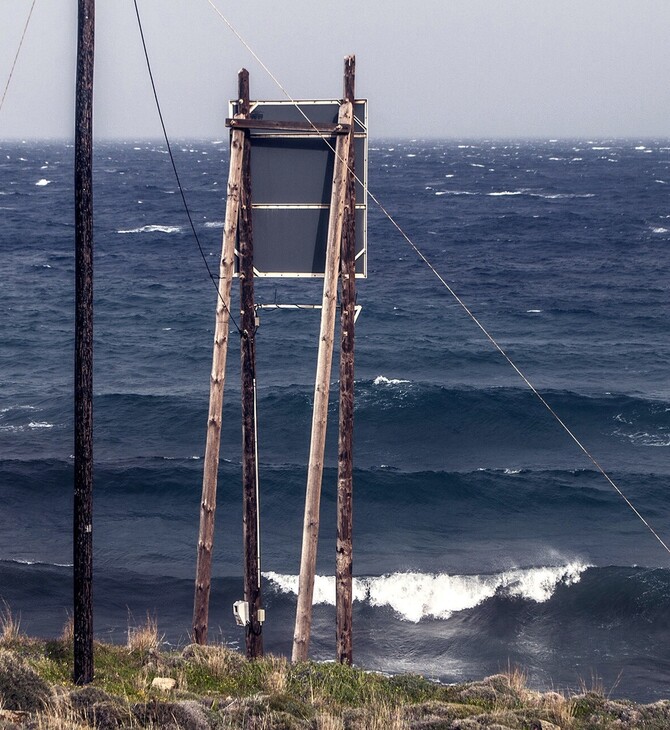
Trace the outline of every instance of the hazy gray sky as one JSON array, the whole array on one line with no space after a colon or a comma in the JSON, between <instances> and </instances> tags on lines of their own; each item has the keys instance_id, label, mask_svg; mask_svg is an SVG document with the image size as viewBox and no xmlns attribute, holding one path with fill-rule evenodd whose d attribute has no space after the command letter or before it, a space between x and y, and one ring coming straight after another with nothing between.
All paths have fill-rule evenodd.
<instances>
[{"instance_id":1,"label":"hazy gray sky","mask_svg":"<svg viewBox=\"0 0 670 730\"><path fill-rule=\"evenodd\" d=\"M670 136L670 0L360 0L247 0L240 2L213 0L295 99L339 97L343 58L348 52L357 54L357 95L369 98L370 136L453 137ZM252 98L282 98L281 92L205 0L139 0L145 32L168 131L173 137L222 137L228 98L235 95L237 70L244 65L250 70ZM38 0L0 118L0 137L72 137L77 0ZM152 99L131 0L97 0L95 131L98 137L160 137L160 129ZM4 88L32 0L1 0L0 47L0 95Z\"/></svg>"}]
</instances>

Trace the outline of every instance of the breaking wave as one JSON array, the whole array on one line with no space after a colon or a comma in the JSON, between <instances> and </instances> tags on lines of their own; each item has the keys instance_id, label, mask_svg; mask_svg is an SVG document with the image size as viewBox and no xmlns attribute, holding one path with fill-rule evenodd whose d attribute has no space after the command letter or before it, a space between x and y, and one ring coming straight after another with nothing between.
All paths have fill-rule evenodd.
<instances>
[{"instance_id":1,"label":"breaking wave","mask_svg":"<svg viewBox=\"0 0 670 730\"><path fill-rule=\"evenodd\" d=\"M428 618L447 620L453 613L476 607L497 594L542 603L550 599L560 584L568 586L579 582L582 573L590 566L578 561L566 565L528 568L515 568L501 573L478 575L458 575L405 572L379 576L355 578L353 584L353 601L364 602L374 607L389 607L404 620L415 623ZM316 576L313 603L335 605L335 576ZM299 576L268 572L264 574L277 593L288 593L297 595Z\"/></svg>"}]
</instances>

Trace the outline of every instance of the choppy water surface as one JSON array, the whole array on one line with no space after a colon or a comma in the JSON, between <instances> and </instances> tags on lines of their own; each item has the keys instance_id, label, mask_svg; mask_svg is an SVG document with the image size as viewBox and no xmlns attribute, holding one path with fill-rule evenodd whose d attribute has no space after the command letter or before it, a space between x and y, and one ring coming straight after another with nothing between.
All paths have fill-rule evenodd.
<instances>
[{"instance_id":1,"label":"choppy water surface","mask_svg":"<svg viewBox=\"0 0 670 730\"><path fill-rule=\"evenodd\" d=\"M355 659L361 666L388 671L417 671L448 681L479 677L518 662L538 687L573 687L597 674L619 694L646 701L667 695L670 600L670 557L540 404L415 254L372 206L369 218L369 279L358 284L355 462ZM664 539L670 539L670 297L670 142L657 140L493 141L395 141L371 144L370 185L398 221ZM190 626L215 300L215 292L190 233L163 147L145 142L96 146L95 507L95 628L100 637L123 640L130 612L140 621L152 610L169 642L186 641ZM61 143L0 144L0 150L0 495L0 594L21 616L23 629L41 635L59 634L70 604L71 560L73 254L72 149ZM317 312L263 312L258 336L259 428L266 650L289 653L293 628L318 328ZM211 618L213 631L233 643L241 640L229 607L242 594L239 366L233 337L226 389ZM218 269L228 153L221 142L179 144L176 155L206 257ZM321 660L334 656L334 558L337 407L333 397L325 476L312 655ZM260 302L318 303L320 282L259 280L256 297Z\"/></svg>"}]
</instances>

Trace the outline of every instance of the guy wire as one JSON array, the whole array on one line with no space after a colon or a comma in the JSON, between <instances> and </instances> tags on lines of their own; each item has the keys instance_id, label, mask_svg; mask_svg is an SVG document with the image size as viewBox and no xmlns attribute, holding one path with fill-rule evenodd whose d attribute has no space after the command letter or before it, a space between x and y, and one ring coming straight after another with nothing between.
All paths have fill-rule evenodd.
<instances>
[{"instance_id":1,"label":"guy wire","mask_svg":"<svg viewBox=\"0 0 670 730\"><path fill-rule=\"evenodd\" d=\"M139 11L137 0L133 0L146 63L156 105L163 133L172 167L186 214L195 240L209 276L225 309L241 337L242 332L226 303L220 293L219 286L212 273L202 247L188 206L166 129L159 101L149 58Z\"/></svg>"},{"instance_id":2,"label":"guy wire","mask_svg":"<svg viewBox=\"0 0 670 730\"><path fill-rule=\"evenodd\" d=\"M4 104L6 95L11 81L26 33L31 19L36 0L33 0L30 9L27 19L25 23L19 44L9 74L0 103L0 112Z\"/></svg>"}]
</instances>

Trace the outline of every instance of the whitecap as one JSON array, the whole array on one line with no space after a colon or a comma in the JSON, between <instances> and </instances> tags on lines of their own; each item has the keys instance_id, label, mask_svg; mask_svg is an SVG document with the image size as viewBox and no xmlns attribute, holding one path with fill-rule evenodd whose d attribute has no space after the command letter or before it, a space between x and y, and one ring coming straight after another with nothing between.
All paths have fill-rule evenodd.
<instances>
[{"instance_id":1,"label":"whitecap","mask_svg":"<svg viewBox=\"0 0 670 730\"><path fill-rule=\"evenodd\" d=\"M125 229L116 231L119 234L125 234L148 233L159 232L168 234L177 233L182 230L180 226L145 225L145 226L132 229Z\"/></svg>"},{"instance_id":2,"label":"whitecap","mask_svg":"<svg viewBox=\"0 0 670 730\"><path fill-rule=\"evenodd\" d=\"M35 183L36 186L41 186L39 187L45 186L51 183L53 181L46 179L42 178Z\"/></svg>"},{"instance_id":3,"label":"whitecap","mask_svg":"<svg viewBox=\"0 0 670 730\"><path fill-rule=\"evenodd\" d=\"M62 567L69 568L74 566L70 563L52 563L44 561L22 559L14 558L7 561L17 564L31 566L39 565L43 566Z\"/></svg>"},{"instance_id":4,"label":"whitecap","mask_svg":"<svg viewBox=\"0 0 670 730\"><path fill-rule=\"evenodd\" d=\"M669 229L662 227L654 227L653 229L652 227L652 232L656 234L665 234L669 232Z\"/></svg>"},{"instance_id":5,"label":"whitecap","mask_svg":"<svg viewBox=\"0 0 670 730\"><path fill-rule=\"evenodd\" d=\"M209 221L211 222L207 222L203 225L207 228L223 228L226 222L222 221Z\"/></svg>"},{"instance_id":6,"label":"whitecap","mask_svg":"<svg viewBox=\"0 0 670 730\"><path fill-rule=\"evenodd\" d=\"M624 437L637 446L648 447L670 447L670 434L666 433L652 433L641 431L625 434L620 431L616 431L615 433Z\"/></svg>"},{"instance_id":7,"label":"whitecap","mask_svg":"<svg viewBox=\"0 0 670 730\"><path fill-rule=\"evenodd\" d=\"M494 197L507 196L512 196L523 195L525 191L500 191L498 192L492 192L486 195Z\"/></svg>"},{"instance_id":8,"label":"whitecap","mask_svg":"<svg viewBox=\"0 0 670 730\"><path fill-rule=\"evenodd\" d=\"M527 312L525 313L540 313L544 310L538 309L530 309L525 311Z\"/></svg>"},{"instance_id":9,"label":"whitecap","mask_svg":"<svg viewBox=\"0 0 670 730\"><path fill-rule=\"evenodd\" d=\"M49 429L54 427L54 425L50 423L46 422L38 421L32 421L28 423L28 427L32 429Z\"/></svg>"},{"instance_id":10,"label":"whitecap","mask_svg":"<svg viewBox=\"0 0 670 730\"><path fill-rule=\"evenodd\" d=\"M557 199L561 199L590 198L595 197L595 194L588 193L584 194L568 193L556 193L554 194L530 194L534 197L538 197L552 200Z\"/></svg>"},{"instance_id":11,"label":"whitecap","mask_svg":"<svg viewBox=\"0 0 670 730\"><path fill-rule=\"evenodd\" d=\"M382 375L379 375L374 379L373 384L376 385L391 385L406 384L412 382L404 379L390 379Z\"/></svg>"},{"instance_id":12,"label":"whitecap","mask_svg":"<svg viewBox=\"0 0 670 730\"><path fill-rule=\"evenodd\" d=\"M0 414L9 412L15 410L28 410L33 411L40 410L36 407L31 405L13 405L0 409Z\"/></svg>"}]
</instances>

